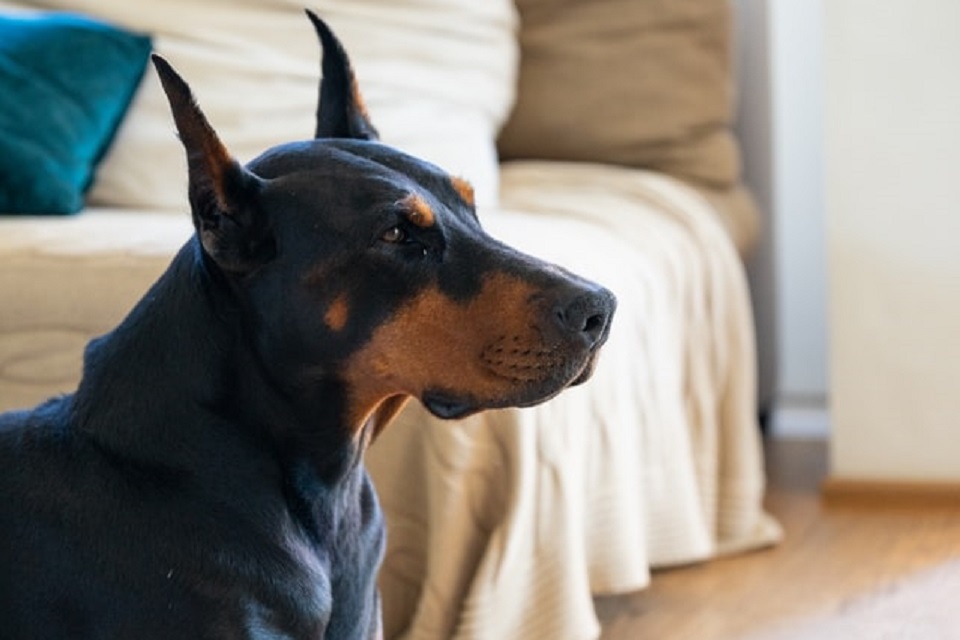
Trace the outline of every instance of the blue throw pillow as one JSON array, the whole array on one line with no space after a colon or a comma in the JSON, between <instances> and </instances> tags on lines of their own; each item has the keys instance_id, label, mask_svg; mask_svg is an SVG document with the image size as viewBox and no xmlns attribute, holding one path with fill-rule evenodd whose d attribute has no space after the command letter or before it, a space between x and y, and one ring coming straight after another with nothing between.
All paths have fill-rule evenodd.
<instances>
[{"instance_id":1,"label":"blue throw pillow","mask_svg":"<svg viewBox=\"0 0 960 640\"><path fill-rule=\"evenodd\" d=\"M0 212L37 214L72 213L83 208L85 192L92 182L96 166L106 151L142 78L151 49L151 39L83 16L59 13L0 15Z\"/></svg>"}]
</instances>

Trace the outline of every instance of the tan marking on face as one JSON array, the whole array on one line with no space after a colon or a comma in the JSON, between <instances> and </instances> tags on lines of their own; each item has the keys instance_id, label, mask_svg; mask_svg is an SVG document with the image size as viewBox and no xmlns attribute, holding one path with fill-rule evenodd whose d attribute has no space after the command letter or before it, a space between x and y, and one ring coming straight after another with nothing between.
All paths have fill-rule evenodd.
<instances>
[{"instance_id":1,"label":"tan marking on face","mask_svg":"<svg viewBox=\"0 0 960 640\"><path fill-rule=\"evenodd\" d=\"M384 429L403 408L411 397L404 395L396 395L388 398L378 405L368 420L371 426L371 441L375 440Z\"/></svg>"},{"instance_id":2,"label":"tan marking on face","mask_svg":"<svg viewBox=\"0 0 960 640\"><path fill-rule=\"evenodd\" d=\"M379 327L366 345L346 362L344 376L351 389L351 423L359 428L375 408L387 398L397 395L418 396L426 389L444 387L482 399L497 399L514 392L518 386L537 380L535 357L544 368L556 365L557 357L535 327L534 315L539 313L536 304L531 302L537 292L532 286L505 274L498 273L489 276L477 296L464 303L455 302L435 288L426 290L400 309L389 322ZM492 365L486 355L499 345L505 345L517 353L503 358L515 358L526 370L512 376L501 374L507 371L506 364Z\"/></svg>"},{"instance_id":3,"label":"tan marking on face","mask_svg":"<svg viewBox=\"0 0 960 640\"><path fill-rule=\"evenodd\" d=\"M473 206L475 205L475 194L473 186L469 182L462 178L455 176L451 176L450 181L454 188L460 196L468 205Z\"/></svg>"},{"instance_id":4,"label":"tan marking on face","mask_svg":"<svg viewBox=\"0 0 960 640\"><path fill-rule=\"evenodd\" d=\"M349 305L345 294L340 294L328 307L324 315L324 322L330 329L336 332L343 330L347 323L349 316Z\"/></svg>"},{"instance_id":5,"label":"tan marking on face","mask_svg":"<svg viewBox=\"0 0 960 640\"><path fill-rule=\"evenodd\" d=\"M434 212L428 203L420 196L415 194L411 194L404 199L402 203L407 209L407 219L413 224L422 228L429 228L435 224Z\"/></svg>"},{"instance_id":6,"label":"tan marking on face","mask_svg":"<svg viewBox=\"0 0 960 640\"><path fill-rule=\"evenodd\" d=\"M386 398L373 408L371 412L361 421L361 425L354 434L354 438L360 450L363 451L376 440L385 428L402 409L411 398L405 395L395 395Z\"/></svg>"}]
</instances>

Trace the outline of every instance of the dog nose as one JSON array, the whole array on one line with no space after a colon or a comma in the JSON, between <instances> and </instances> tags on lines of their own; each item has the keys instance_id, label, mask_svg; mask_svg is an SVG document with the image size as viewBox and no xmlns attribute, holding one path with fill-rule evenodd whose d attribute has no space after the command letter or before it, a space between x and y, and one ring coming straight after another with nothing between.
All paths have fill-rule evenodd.
<instances>
[{"instance_id":1,"label":"dog nose","mask_svg":"<svg viewBox=\"0 0 960 640\"><path fill-rule=\"evenodd\" d=\"M582 337L588 348L595 348L606 339L612 317L616 307L616 298L610 291L601 288L595 291L579 292L557 305L555 309L555 316L563 329L574 334Z\"/></svg>"}]
</instances>

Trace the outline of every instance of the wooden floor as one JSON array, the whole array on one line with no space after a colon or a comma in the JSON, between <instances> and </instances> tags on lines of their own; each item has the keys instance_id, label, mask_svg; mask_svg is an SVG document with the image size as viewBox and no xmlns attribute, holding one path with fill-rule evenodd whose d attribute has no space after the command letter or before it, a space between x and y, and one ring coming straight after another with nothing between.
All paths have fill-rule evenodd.
<instances>
[{"instance_id":1,"label":"wooden floor","mask_svg":"<svg viewBox=\"0 0 960 640\"><path fill-rule=\"evenodd\" d=\"M948 506L880 506L823 504L818 490L827 470L827 446L821 441L774 441L767 443L769 488L767 506L784 527L787 539L776 548L700 565L655 573L651 587L636 594L598 598L597 607L603 628L602 640L734 640L793 619L827 611L906 575L960 555L960 509Z\"/></svg>"}]
</instances>

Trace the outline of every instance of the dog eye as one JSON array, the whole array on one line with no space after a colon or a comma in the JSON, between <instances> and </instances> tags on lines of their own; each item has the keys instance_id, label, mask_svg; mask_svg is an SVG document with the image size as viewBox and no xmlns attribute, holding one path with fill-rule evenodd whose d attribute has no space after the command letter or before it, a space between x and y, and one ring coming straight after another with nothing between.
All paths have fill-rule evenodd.
<instances>
[{"instance_id":1,"label":"dog eye","mask_svg":"<svg viewBox=\"0 0 960 640\"><path fill-rule=\"evenodd\" d=\"M383 232L381 236L381 240L388 243L396 244L404 242L407 237L405 231L398 226L394 226Z\"/></svg>"}]
</instances>

